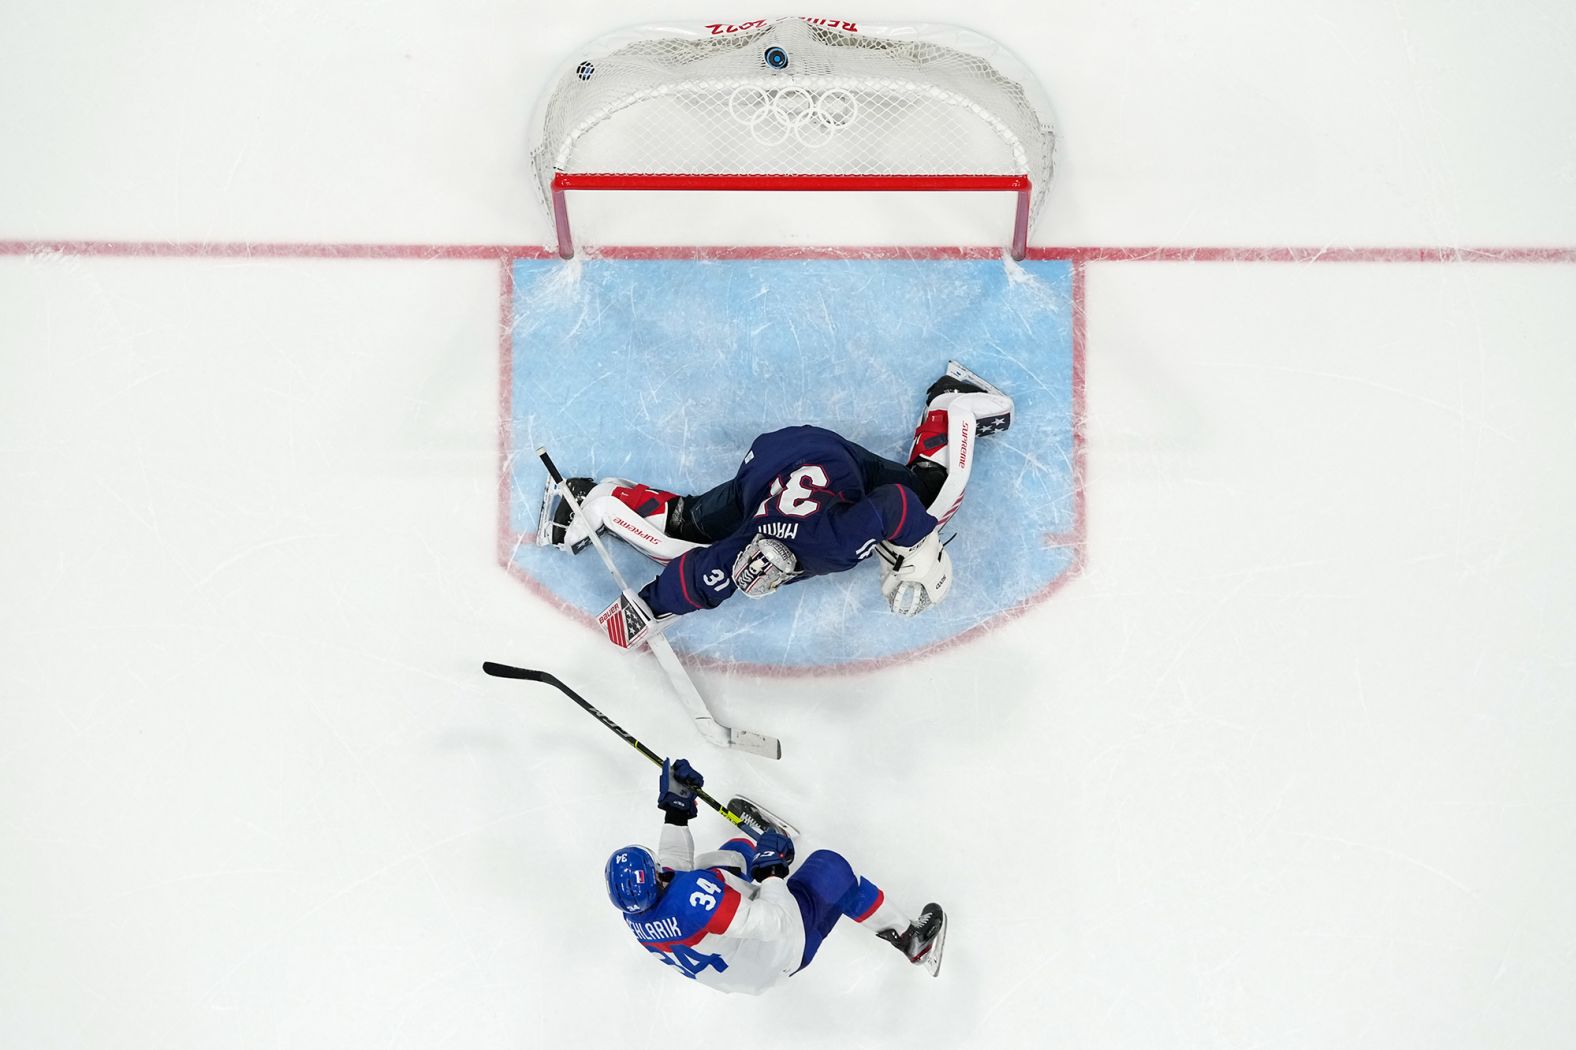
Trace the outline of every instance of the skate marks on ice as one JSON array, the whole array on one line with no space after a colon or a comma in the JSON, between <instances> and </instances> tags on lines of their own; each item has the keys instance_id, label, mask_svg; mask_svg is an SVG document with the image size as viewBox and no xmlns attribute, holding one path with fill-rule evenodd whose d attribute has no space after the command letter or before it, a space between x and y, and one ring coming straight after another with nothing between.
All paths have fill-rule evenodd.
<instances>
[{"instance_id":1,"label":"skate marks on ice","mask_svg":"<svg viewBox=\"0 0 1576 1050\"><path fill-rule=\"evenodd\" d=\"M889 458L904 459L926 388L954 356L1011 393L1018 409L1011 431L982 440L965 503L948 528L958 583L946 603L910 620L891 615L879 593L879 571L873 561L841 575L809 579L760 602L738 600L685 618L668 632L676 649L703 662L753 671L857 670L946 645L1012 616L1050 594L1079 563L1082 528L1075 427L1082 370L1074 361L1072 265L1065 261L862 259L516 260L506 432L506 528L516 539L534 531L542 482L532 449L545 443L567 474L622 477L687 494L730 478L755 435L802 422L829 427ZM562 607L591 618L611 600L606 571L595 560L515 541L506 545L509 570ZM656 574L658 566L613 543L620 566L636 587Z\"/></svg>"}]
</instances>

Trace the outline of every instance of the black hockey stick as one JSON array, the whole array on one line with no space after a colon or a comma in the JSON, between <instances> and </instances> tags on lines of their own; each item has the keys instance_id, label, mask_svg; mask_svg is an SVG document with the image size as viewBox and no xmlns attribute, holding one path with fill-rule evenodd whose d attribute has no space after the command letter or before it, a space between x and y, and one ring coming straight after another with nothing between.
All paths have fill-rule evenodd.
<instances>
[{"instance_id":1,"label":"black hockey stick","mask_svg":"<svg viewBox=\"0 0 1576 1050\"><path fill-rule=\"evenodd\" d=\"M777 738L749 730L730 727L717 720L709 705L699 692L671 646L654 625L645 643L666 673L687 712L704 738L717 746L744 751L764 758L777 759L781 758L781 744ZM589 537L620 590L622 599L633 607L644 609L644 605L628 584L596 532L592 531ZM582 513L582 507L544 447L538 447L537 453L556 488L578 516Z\"/></svg>"},{"instance_id":2,"label":"black hockey stick","mask_svg":"<svg viewBox=\"0 0 1576 1050\"><path fill-rule=\"evenodd\" d=\"M573 689L549 672L486 661L482 665L483 672L491 676L544 683L554 687L590 714L655 765L662 766L665 760L654 752L591 704ZM729 822L748 831L753 830L743 823L743 818L718 802L703 789L697 789L697 797Z\"/></svg>"}]
</instances>

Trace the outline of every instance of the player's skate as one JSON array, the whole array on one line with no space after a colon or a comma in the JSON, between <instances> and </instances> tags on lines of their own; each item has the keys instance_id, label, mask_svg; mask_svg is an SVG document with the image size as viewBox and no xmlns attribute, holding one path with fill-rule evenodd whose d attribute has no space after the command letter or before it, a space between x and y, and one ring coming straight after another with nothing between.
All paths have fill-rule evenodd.
<instances>
[{"instance_id":1,"label":"player's skate","mask_svg":"<svg viewBox=\"0 0 1576 1050\"><path fill-rule=\"evenodd\" d=\"M944 394L980 394L989 396L968 399L959 405L972 411L976 419L976 433L981 436L1004 431L1010 427L1014 408L1013 400L999 389L957 361L952 359L941 377L931 385L926 394L927 411L948 406L954 399L941 404L936 403Z\"/></svg>"},{"instance_id":2,"label":"player's skate","mask_svg":"<svg viewBox=\"0 0 1576 1050\"><path fill-rule=\"evenodd\" d=\"M941 963L947 924L945 915L939 904L931 903L926 905L919 917L904 931L888 930L879 932L878 936L887 941L904 953L911 963L924 966L932 976L937 976Z\"/></svg>"},{"instance_id":3,"label":"player's skate","mask_svg":"<svg viewBox=\"0 0 1576 1050\"><path fill-rule=\"evenodd\" d=\"M590 532L584 528L574 529L575 509L558 486L549 477L543 496L536 535L537 546L555 546L578 555L590 542ZM582 506L596 485L594 479L577 477L565 479L565 483L574 497Z\"/></svg>"},{"instance_id":4,"label":"player's skate","mask_svg":"<svg viewBox=\"0 0 1576 1050\"><path fill-rule=\"evenodd\" d=\"M736 796L727 802L727 809L741 818L738 826L756 839L766 832L776 832L796 841L800 834L795 827L751 800L742 796Z\"/></svg>"}]
</instances>

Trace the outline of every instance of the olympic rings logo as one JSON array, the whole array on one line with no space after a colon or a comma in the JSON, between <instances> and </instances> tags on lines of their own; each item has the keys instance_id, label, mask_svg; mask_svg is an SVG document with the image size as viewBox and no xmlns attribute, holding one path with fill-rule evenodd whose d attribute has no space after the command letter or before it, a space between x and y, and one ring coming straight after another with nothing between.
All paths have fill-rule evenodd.
<instances>
[{"instance_id":1,"label":"olympic rings logo","mask_svg":"<svg viewBox=\"0 0 1576 1050\"><path fill-rule=\"evenodd\" d=\"M851 92L838 88L817 92L798 87L768 89L752 86L740 86L730 94L727 111L737 122L747 127L752 137L760 144L769 147L783 144L791 137L807 147L825 146L840 129L848 127L857 118L858 102Z\"/></svg>"}]
</instances>

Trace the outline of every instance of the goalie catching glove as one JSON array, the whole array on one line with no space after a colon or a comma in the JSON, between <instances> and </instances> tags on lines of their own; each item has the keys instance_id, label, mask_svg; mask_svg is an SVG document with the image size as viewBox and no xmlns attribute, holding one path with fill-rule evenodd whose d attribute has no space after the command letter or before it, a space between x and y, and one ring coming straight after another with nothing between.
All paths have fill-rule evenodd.
<instances>
[{"instance_id":1,"label":"goalie catching glove","mask_svg":"<svg viewBox=\"0 0 1576 1050\"><path fill-rule=\"evenodd\" d=\"M905 616L914 616L943 601L951 588L953 580L952 562L936 530L914 546L906 548L883 543L877 549L882 562L882 593L893 612Z\"/></svg>"}]
</instances>

